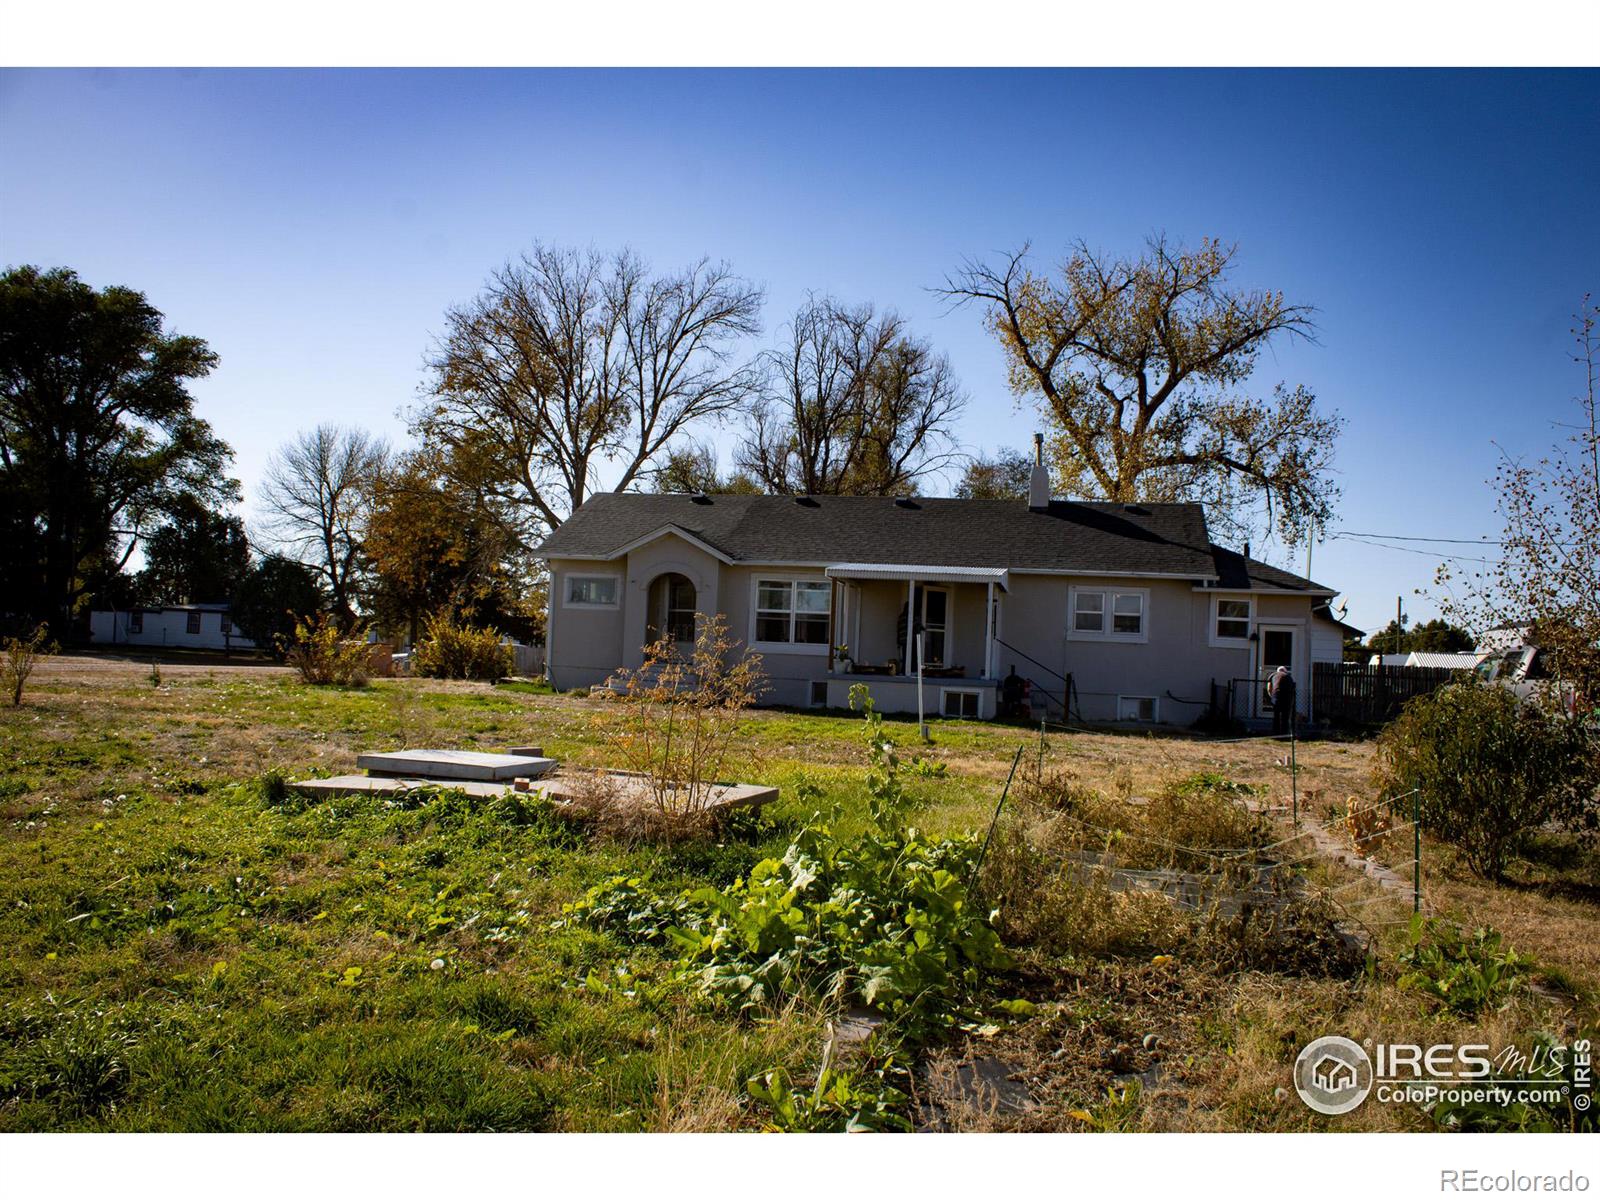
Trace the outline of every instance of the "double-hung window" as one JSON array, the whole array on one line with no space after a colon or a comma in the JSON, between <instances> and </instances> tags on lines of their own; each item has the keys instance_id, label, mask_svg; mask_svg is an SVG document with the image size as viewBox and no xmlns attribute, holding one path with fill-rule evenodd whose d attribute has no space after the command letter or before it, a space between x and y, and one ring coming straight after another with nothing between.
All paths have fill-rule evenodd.
<instances>
[{"instance_id":1,"label":"double-hung window","mask_svg":"<svg viewBox=\"0 0 1600 1200\"><path fill-rule=\"evenodd\" d=\"M566 579L565 604L569 607L616 608L619 602L619 577L612 575L569 575Z\"/></svg>"},{"instance_id":2,"label":"double-hung window","mask_svg":"<svg viewBox=\"0 0 1600 1200\"><path fill-rule=\"evenodd\" d=\"M1094 639L1145 642L1148 638L1147 622L1149 593L1146 589L1074 587L1069 590L1069 614L1068 637L1075 639Z\"/></svg>"},{"instance_id":3,"label":"double-hung window","mask_svg":"<svg viewBox=\"0 0 1600 1200\"><path fill-rule=\"evenodd\" d=\"M1105 630L1105 615L1104 610L1105 594L1102 592L1081 590L1074 593L1073 604L1073 630L1078 633L1089 634L1103 634Z\"/></svg>"},{"instance_id":4,"label":"double-hung window","mask_svg":"<svg viewBox=\"0 0 1600 1200\"><path fill-rule=\"evenodd\" d=\"M1112 634L1137 636L1142 635L1144 628L1144 594L1140 592L1112 593Z\"/></svg>"},{"instance_id":5,"label":"double-hung window","mask_svg":"<svg viewBox=\"0 0 1600 1200\"><path fill-rule=\"evenodd\" d=\"M1247 641L1249 637L1251 616L1251 601L1247 598L1229 598L1217 597L1215 604L1214 641L1238 642Z\"/></svg>"},{"instance_id":6,"label":"double-hung window","mask_svg":"<svg viewBox=\"0 0 1600 1200\"><path fill-rule=\"evenodd\" d=\"M832 584L826 580L790 579L757 579L756 584L754 641L762 644L826 647L828 636Z\"/></svg>"}]
</instances>

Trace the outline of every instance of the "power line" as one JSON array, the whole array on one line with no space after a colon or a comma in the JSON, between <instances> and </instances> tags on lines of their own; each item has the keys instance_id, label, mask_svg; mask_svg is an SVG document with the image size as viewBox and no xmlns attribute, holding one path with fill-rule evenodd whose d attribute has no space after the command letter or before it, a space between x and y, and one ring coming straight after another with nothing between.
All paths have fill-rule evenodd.
<instances>
[{"instance_id":1,"label":"power line","mask_svg":"<svg viewBox=\"0 0 1600 1200\"><path fill-rule=\"evenodd\" d=\"M1496 565L1498 560L1491 560L1480 557L1436 552L1405 546L1386 544L1382 542L1372 541L1350 534L1338 533L1330 536L1330 540L1347 540L1375 548L1410 553L1426 557L1436 561L1460 561L1480 563L1486 565Z\"/></svg>"},{"instance_id":2,"label":"power line","mask_svg":"<svg viewBox=\"0 0 1600 1200\"><path fill-rule=\"evenodd\" d=\"M1481 538L1475 539L1428 537L1408 535L1395 535L1357 531L1337 530L1330 536L1337 537L1344 536L1374 538L1385 540L1433 543L1466 544L1485 546L1502 545L1509 544L1501 540Z\"/></svg>"}]
</instances>

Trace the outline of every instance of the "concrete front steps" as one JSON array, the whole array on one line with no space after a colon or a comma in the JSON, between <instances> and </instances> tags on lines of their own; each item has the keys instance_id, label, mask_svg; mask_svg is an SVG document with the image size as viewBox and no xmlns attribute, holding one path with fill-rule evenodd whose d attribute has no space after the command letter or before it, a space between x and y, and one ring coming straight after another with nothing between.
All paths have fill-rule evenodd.
<instances>
[{"instance_id":1,"label":"concrete front steps","mask_svg":"<svg viewBox=\"0 0 1600 1200\"><path fill-rule=\"evenodd\" d=\"M498 782L543 776L556 766L555 760L541 756L537 747L529 747L530 753L497 754L472 751L423 749L365 753L357 755L357 766L374 776L397 778L421 778L437 780L484 782Z\"/></svg>"}]
</instances>

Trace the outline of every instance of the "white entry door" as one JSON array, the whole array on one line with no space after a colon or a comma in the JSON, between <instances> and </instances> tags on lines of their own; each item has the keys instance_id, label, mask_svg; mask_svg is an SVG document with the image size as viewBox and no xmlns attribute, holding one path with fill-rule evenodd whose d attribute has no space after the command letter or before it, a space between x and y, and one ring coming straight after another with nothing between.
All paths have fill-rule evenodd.
<instances>
[{"instance_id":1,"label":"white entry door","mask_svg":"<svg viewBox=\"0 0 1600 1200\"><path fill-rule=\"evenodd\" d=\"M1259 624L1257 702L1265 704L1260 698L1264 691L1266 682L1279 666L1287 667L1296 682L1296 707L1303 710L1308 681L1302 678L1299 659L1300 631L1298 627Z\"/></svg>"}]
</instances>

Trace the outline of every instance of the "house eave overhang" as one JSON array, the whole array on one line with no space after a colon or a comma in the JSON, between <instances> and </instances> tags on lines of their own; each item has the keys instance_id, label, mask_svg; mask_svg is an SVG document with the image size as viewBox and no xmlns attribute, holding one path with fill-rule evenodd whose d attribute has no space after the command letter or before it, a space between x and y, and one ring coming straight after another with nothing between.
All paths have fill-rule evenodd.
<instances>
[{"instance_id":1,"label":"house eave overhang","mask_svg":"<svg viewBox=\"0 0 1600 1200\"><path fill-rule=\"evenodd\" d=\"M608 554L572 554L548 551L542 546L535 555L543 560L564 559L583 561L610 562L626 556L631 552L669 535L675 536L695 547L726 565L732 565L735 560L724 551L678 525L669 523L626 544Z\"/></svg>"},{"instance_id":2,"label":"house eave overhang","mask_svg":"<svg viewBox=\"0 0 1600 1200\"><path fill-rule=\"evenodd\" d=\"M1163 579L1191 582L1214 582L1218 576L1191 572L1154 572L1131 570L1107 570L1083 569L1063 566L1043 568L1036 567L1018 568L1009 568L1010 574L1021 575L1118 579L1122 578Z\"/></svg>"},{"instance_id":3,"label":"house eave overhang","mask_svg":"<svg viewBox=\"0 0 1600 1200\"><path fill-rule=\"evenodd\" d=\"M996 584L1003 590L1008 590L1009 572L1006 568L952 566L934 564L842 563L828 566L824 573L830 579L853 580L887 580L932 583L965 583Z\"/></svg>"},{"instance_id":4,"label":"house eave overhang","mask_svg":"<svg viewBox=\"0 0 1600 1200\"><path fill-rule=\"evenodd\" d=\"M1214 595L1270 595L1330 599L1338 594L1335 590L1314 587L1308 588L1288 588L1256 584L1246 587L1223 586L1217 583L1212 583L1207 585L1197 585L1191 590Z\"/></svg>"}]
</instances>

